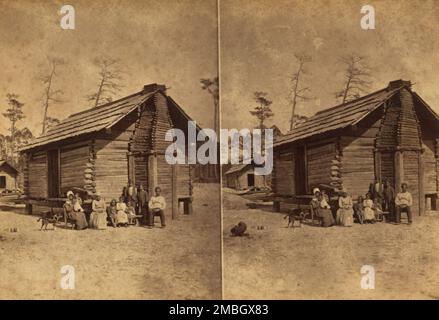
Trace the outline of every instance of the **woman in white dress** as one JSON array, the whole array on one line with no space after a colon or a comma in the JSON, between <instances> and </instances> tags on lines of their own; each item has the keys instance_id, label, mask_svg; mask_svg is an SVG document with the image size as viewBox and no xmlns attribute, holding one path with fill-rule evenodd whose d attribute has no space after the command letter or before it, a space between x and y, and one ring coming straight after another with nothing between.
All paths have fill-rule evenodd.
<instances>
[{"instance_id":1,"label":"woman in white dress","mask_svg":"<svg viewBox=\"0 0 439 320\"><path fill-rule=\"evenodd\" d=\"M127 206L126 205L124 201L124 198L121 196L119 199L119 201L116 206L117 213L116 220L116 225L119 226L127 226L128 224Z\"/></svg>"},{"instance_id":2,"label":"woman in white dress","mask_svg":"<svg viewBox=\"0 0 439 320\"><path fill-rule=\"evenodd\" d=\"M347 227L349 227L353 225L353 203L352 199L345 190L343 190L340 195L338 202L339 206L339 208L337 211L336 220L337 224Z\"/></svg>"},{"instance_id":3,"label":"woman in white dress","mask_svg":"<svg viewBox=\"0 0 439 320\"><path fill-rule=\"evenodd\" d=\"M363 222L368 223L374 223L375 221L374 203L372 199L371 200L371 195L369 192L366 194L366 198L363 202L364 211L363 212L364 216L363 218Z\"/></svg>"}]
</instances>

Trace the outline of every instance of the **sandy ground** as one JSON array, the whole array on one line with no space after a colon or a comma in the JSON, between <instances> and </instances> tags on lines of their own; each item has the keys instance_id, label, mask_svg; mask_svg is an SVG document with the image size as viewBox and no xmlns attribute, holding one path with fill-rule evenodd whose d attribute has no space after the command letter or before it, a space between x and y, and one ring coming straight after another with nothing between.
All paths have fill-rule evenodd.
<instances>
[{"instance_id":1,"label":"sandy ground","mask_svg":"<svg viewBox=\"0 0 439 320\"><path fill-rule=\"evenodd\" d=\"M356 224L352 227L339 227L323 228L305 225L301 228L287 229L283 214L270 212L270 208L247 209L245 200L237 195L223 193L224 279L224 299L428 299L439 299L439 214L431 212L415 220L414 225L382 223L371 225L362 225ZM362 275L359 271L363 265L372 265L375 269L375 290L362 290L360 284ZM235 238L229 235L230 227L242 220L248 224L249 237ZM258 226L263 226L263 230L258 230Z\"/></svg>"},{"instance_id":2,"label":"sandy ground","mask_svg":"<svg viewBox=\"0 0 439 320\"><path fill-rule=\"evenodd\" d=\"M90 230L78 231L58 228L54 231L40 231L36 216L25 215L20 209L12 210L0 205L0 299L218 299L221 295L220 217L218 192L219 184L195 185L194 196L194 214L190 216L180 216L178 220L168 221L166 229L156 228L133 227L103 230ZM60 288L61 270L62 265L72 265L75 269L76 278L74 290L64 290ZM18 228L18 232L10 232L9 228Z\"/></svg>"}]
</instances>

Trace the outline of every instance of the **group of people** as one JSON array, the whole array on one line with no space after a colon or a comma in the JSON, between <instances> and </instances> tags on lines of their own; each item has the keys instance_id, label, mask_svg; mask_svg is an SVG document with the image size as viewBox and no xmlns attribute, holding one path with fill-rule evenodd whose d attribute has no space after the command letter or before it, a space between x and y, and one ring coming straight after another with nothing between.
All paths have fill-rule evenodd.
<instances>
[{"instance_id":1,"label":"group of people","mask_svg":"<svg viewBox=\"0 0 439 320\"><path fill-rule=\"evenodd\" d=\"M64 205L65 210L69 220L73 222L77 230L82 230L88 228L103 230L110 226L115 228L120 227L126 227L135 222L138 217L145 217L149 228L154 227L154 217L159 215L162 228L166 226L165 219L166 200L161 194L161 188L157 186L154 190L155 194L151 198L141 184L137 190L131 183L123 191L118 201L112 198L108 206L99 192L96 193L91 205L91 211L88 222L83 207L83 201L79 194L75 194L71 191L67 191L67 199Z\"/></svg>"},{"instance_id":2,"label":"group of people","mask_svg":"<svg viewBox=\"0 0 439 320\"><path fill-rule=\"evenodd\" d=\"M314 196L310 203L316 215L321 219L323 227L329 227L335 225L348 226L352 226L354 222L354 216L360 224L376 223L377 217L385 212L394 218L395 223L399 224L401 220L401 213L406 211L408 219L408 224L412 224L412 218L411 207L413 203L412 196L408 191L408 187L406 183L401 183L401 191L395 195L395 190L385 179L383 183L376 181L370 184L369 190L364 197L360 195L355 204L352 198L345 189L342 190L338 199L338 208L334 219L328 195L323 191L318 188L313 189Z\"/></svg>"}]
</instances>

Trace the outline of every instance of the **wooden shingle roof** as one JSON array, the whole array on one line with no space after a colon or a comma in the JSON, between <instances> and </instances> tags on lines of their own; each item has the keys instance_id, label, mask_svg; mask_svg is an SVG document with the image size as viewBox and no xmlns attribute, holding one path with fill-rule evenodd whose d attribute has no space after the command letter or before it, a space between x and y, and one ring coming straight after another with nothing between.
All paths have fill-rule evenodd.
<instances>
[{"instance_id":1,"label":"wooden shingle roof","mask_svg":"<svg viewBox=\"0 0 439 320\"><path fill-rule=\"evenodd\" d=\"M236 164L238 165L234 165L224 174L227 175L234 173L239 172L243 170L252 164Z\"/></svg>"},{"instance_id":2,"label":"wooden shingle roof","mask_svg":"<svg viewBox=\"0 0 439 320\"><path fill-rule=\"evenodd\" d=\"M375 110L402 88L405 85L394 88L385 88L370 94L334 107L320 111L299 125L291 131L287 133L275 140L274 147L293 142L316 135L347 127L356 124L369 114L371 112Z\"/></svg>"},{"instance_id":3,"label":"wooden shingle roof","mask_svg":"<svg viewBox=\"0 0 439 320\"><path fill-rule=\"evenodd\" d=\"M9 167L14 171L18 173L18 172L17 168L7 161L5 160L0 160L0 167L7 166Z\"/></svg>"},{"instance_id":4,"label":"wooden shingle roof","mask_svg":"<svg viewBox=\"0 0 439 320\"><path fill-rule=\"evenodd\" d=\"M154 95L158 91L150 92L141 91L134 94L112 102L77 113L71 115L55 126L51 128L44 134L31 141L30 143L20 149L20 151L26 150L77 136L110 128L135 109Z\"/></svg>"}]
</instances>

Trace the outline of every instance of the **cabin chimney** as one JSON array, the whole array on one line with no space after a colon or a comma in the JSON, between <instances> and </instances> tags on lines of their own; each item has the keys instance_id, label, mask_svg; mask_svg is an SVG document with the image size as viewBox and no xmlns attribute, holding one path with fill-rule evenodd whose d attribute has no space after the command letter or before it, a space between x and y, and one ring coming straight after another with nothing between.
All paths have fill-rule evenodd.
<instances>
[{"instance_id":1,"label":"cabin chimney","mask_svg":"<svg viewBox=\"0 0 439 320\"><path fill-rule=\"evenodd\" d=\"M399 79L400 80L391 81L389 82L388 89L390 90L397 89L403 87L408 87L410 90L411 86L411 83L412 82Z\"/></svg>"},{"instance_id":2,"label":"cabin chimney","mask_svg":"<svg viewBox=\"0 0 439 320\"><path fill-rule=\"evenodd\" d=\"M166 86L164 85L160 85L156 83L154 83L145 85L144 86L143 90L145 93L149 93L154 92L159 90L164 92L165 94L166 92Z\"/></svg>"}]
</instances>

